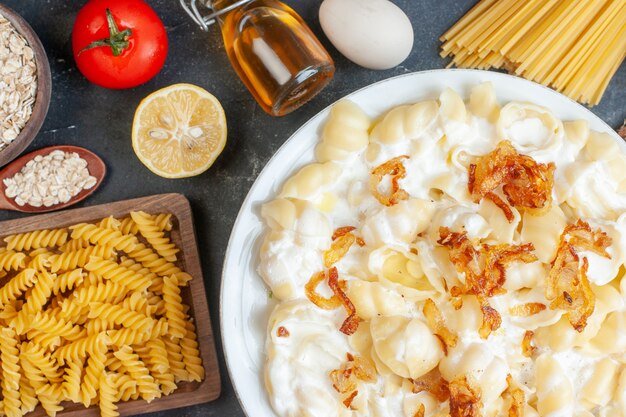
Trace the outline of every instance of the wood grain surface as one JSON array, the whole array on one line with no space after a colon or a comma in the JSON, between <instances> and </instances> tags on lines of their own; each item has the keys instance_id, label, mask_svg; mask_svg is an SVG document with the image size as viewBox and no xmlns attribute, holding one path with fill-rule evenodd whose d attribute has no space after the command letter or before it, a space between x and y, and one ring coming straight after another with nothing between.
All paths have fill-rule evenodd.
<instances>
[{"instance_id":1,"label":"wood grain surface","mask_svg":"<svg viewBox=\"0 0 626 417\"><path fill-rule=\"evenodd\" d=\"M199 348L205 370L205 379L200 383L181 382L178 389L168 396L158 398L150 403L140 400L118 403L120 414L124 416L166 410L208 402L219 397L221 384L203 277L194 229L192 213L188 200L181 194L164 194L65 211L0 222L0 238L12 234L50 228L66 227L80 222L93 222L111 215L118 218L126 216L132 211L141 210L151 214L164 213L171 213L173 224L171 239L181 250L177 264L193 277L188 287L182 288L181 294L183 301L192 307L189 313L193 318L197 329ZM58 414L59 417L78 417L99 416L99 410L96 405L86 409L81 405L68 402L61 404L67 408ZM40 417L47 415L39 405L36 410L27 416Z\"/></svg>"}]
</instances>

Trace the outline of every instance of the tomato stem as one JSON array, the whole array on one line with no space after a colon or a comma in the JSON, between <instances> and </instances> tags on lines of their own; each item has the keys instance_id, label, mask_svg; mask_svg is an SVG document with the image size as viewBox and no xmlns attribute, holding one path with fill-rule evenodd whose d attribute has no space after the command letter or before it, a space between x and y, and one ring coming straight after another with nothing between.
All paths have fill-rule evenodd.
<instances>
[{"instance_id":1,"label":"tomato stem","mask_svg":"<svg viewBox=\"0 0 626 417\"><path fill-rule=\"evenodd\" d=\"M129 47L129 43L128 40L132 34L132 29L127 29L120 31L114 18L109 8L106 8L106 15L109 32L109 37L97 40L84 47L79 53L82 53L83 51L98 47L110 47L113 55L118 56L122 54L125 49Z\"/></svg>"}]
</instances>

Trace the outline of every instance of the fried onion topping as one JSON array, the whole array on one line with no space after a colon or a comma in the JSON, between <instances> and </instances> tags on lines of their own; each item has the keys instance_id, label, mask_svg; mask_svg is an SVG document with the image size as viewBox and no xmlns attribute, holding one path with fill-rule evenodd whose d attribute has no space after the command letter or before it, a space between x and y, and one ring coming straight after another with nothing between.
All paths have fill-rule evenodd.
<instances>
[{"instance_id":1,"label":"fried onion topping","mask_svg":"<svg viewBox=\"0 0 626 417\"><path fill-rule=\"evenodd\" d=\"M450 399L450 417L480 417L482 405L481 396L481 391L479 386L466 376L456 378L449 383Z\"/></svg>"},{"instance_id":2,"label":"fried onion topping","mask_svg":"<svg viewBox=\"0 0 626 417\"><path fill-rule=\"evenodd\" d=\"M399 181L406 176L406 169L401 161L410 158L406 155L401 155L382 164L372 170L369 184L370 190L376 199L382 204L386 206L392 206L398 203L399 201L408 199L409 197L408 193L399 186ZM391 176L391 190L388 196L380 192L379 186L383 179L387 175Z\"/></svg>"},{"instance_id":3,"label":"fried onion topping","mask_svg":"<svg viewBox=\"0 0 626 417\"><path fill-rule=\"evenodd\" d=\"M588 264L587 258L583 256L582 261L578 255L579 251L591 251L605 257L610 258L606 250L612 243L611 238L604 232L599 229L593 231L588 223L578 219L576 224L567 226L562 233L555 258L552 262L550 271L548 275L545 296L551 302L550 309L564 309L570 323L576 331L582 332L587 324L587 320L595 308L595 296L587 276Z\"/></svg>"},{"instance_id":4,"label":"fried onion topping","mask_svg":"<svg viewBox=\"0 0 626 417\"><path fill-rule=\"evenodd\" d=\"M343 236L355 230L356 228L352 226L346 226L336 229L334 232L331 239L334 241Z\"/></svg>"},{"instance_id":5,"label":"fried onion topping","mask_svg":"<svg viewBox=\"0 0 626 417\"><path fill-rule=\"evenodd\" d=\"M425 413L425 407L423 403L420 403L420 404L417 410L413 416L414 417L424 417Z\"/></svg>"},{"instance_id":6,"label":"fried onion topping","mask_svg":"<svg viewBox=\"0 0 626 417\"><path fill-rule=\"evenodd\" d=\"M487 339L491 333L499 328L501 324L502 320L500 315L497 310L488 305L485 300L481 300L479 297L480 308L483 316L482 324L479 330L479 334L482 339Z\"/></svg>"},{"instance_id":7,"label":"fried onion topping","mask_svg":"<svg viewBox=\"0 0 626 417\"><path fill-rule=\"evenodd\" d=\"M440 402L447 401L450 397L449 384L441 375L438 369L436 368L417 379L408 379L412 384L412 393L419 393L424 391L429 393L432 395Z\"/></svg>"},{"instance_id":8,"label":"fried onion topping","mask_svg":"<svg viewBox=\"0 0 626 417\"><path fill-rule=\"evenodd\" d=\"M345 407L349 409L354 399L358 394L357 385L359 380L367 383L371 383L377 381L377 374L373 364L364 358L347 353L347 362L343 363L340 368L331 371L329 375L334 389L341 394L348 394L343 401Z\"/></svg>"},{"instance_id":9,"label":"fried onion topping","mask_svg":"<svg viewBox=\"0 0 626 417\"><path fill-rule=\"evenodd\" d=\"M512 262L521 262L528 263L536 261L537 257L531 253L535 247L530 243L522 245L510 245L506 244L494 245L483 244L478 249L474 246L465 233L453 232L445 227L441 227L438 243L448 248L450 261L454 264L457 271L465 274L465 283L463 288L453 287L450 292L454 300L458 300L460 295L464 294L477 296L483 316L483 322L479 332L482 338L487 338L491 332L497 330L501 324L501 318L498 312L488 305L487 298L506 292L504 286L506 279L506 269Z\"/></svg>"},{"instance_id":10,"label":"fried onion topping","mask_svg":"<svg viewBox=\"0 0 626 417\"><path fill-rule=\"evenodd\" d=\"M494 245L484 244L476 249L465 233L453 232L445 227L441 227L438 243L448 248L450 261L454 264L457 271L465 274L465 289L461 292L465 294L490 297L504 292L503 286L506 279L506 269L512 262L522 262L527 263L537 261L536 256L531 253L535 247L530 243L522 245L510 245L506 244Z\"/></svg>"},{"instance_id":11,"label":"fried onion topping","mask_svg":"<svg viewBox=\"0 0 626 417\"><path fill-rule=\"evenodd\" d=\"M348 314L348 316L345 320L340 328L341 332L347 335L351 335L355 333L358 328L360 320L358 316L354 305L341 287L338 278L338 272L336 267L334 267L329 270L328 277L328 285L344 307Z\"/></svg>"},{"instance_id":12,"label":"fried onion topping","mask_svg":"<svg viewBox=\"0 0 626 417\"><path fill-rule=\"evenodd\" d=\"M508 413L508 417L524 417L525 399L525 395L523 390L515 385L511 376L510 373L507 377L507 382L508 386L503 395L509 397L511 402L509 408Z\"/></svg>"},{"instance_id":13,"label":"fried onion topping","mask_svg":"<svg viewBox=\"0 0 626 417\"><path fill-rule=\"evenodd\" d=\"M471 164L468 170L468 190L477 204L484 198L488 198L496 204L503 211L509 222L513 220L512 212L505 202L494 193L500 186L510 205L520 209L529 210L534 213L539 214L550 208L552 201L552 192L555 166L553 163L545 164L538 163L531 157L519 154L509 141L502 141L497 146L495 150L479 158L475 164Z\"/></svg>"},{"instance_id":14,"label":"fried onion topping","mask_svg":"<svg viewBox=\"0 0 626 417\"><path fill-rule=\"evenodd\" d=\"M343 403L346 408L350 408L352 403L354 399L358 394L358 390L354 390L345 400L344 398Z\"/></svg>"},{"instance_id":15,"label":"fried onion topping","mask_svg":"<svg viewBox=\"0 0 626 417\"><path fill-rule=\"evenodd\" d=\"M523 337L522 344L522 351L523 355L527 357L531 357L536 349L536 347L532 346L531 343L534 333L533 331L527 330L524 335Z\"/></svg>"},{"instance_id":16,"label":"fried onion topping","mask_svg":"<svg viewBox=\"0 0 626 417\"><path fill-rule=\"evenodd\" d=\"M532 303L527 303L513 306L509 310L509 314L513 316L522 317L528 317L539 313L547 308L545 304L534 302Z\"/></svg>"},{"instance_id":17,"label":"fried onion topping","mask_svg":"<svg viewBox=\"0 0 626 417\"><path fill-rule=\"evenodd\" d=\"M423 312L427 320L427 323L429 327L442 343L444 354L447 356L449 348L455 347L457 343L457 336L450 331L446 326L443 316L433 300L429 298L425 302L423 309Z\"/></svg>"},{"instance_id":18,"label":"fried onion topping","mask_svg":"<svg viewBox=\"0 0 626 417\"><path fill-rule=\"evenodd\" d=\"M324 252L324 264L326 268L329 268L343 258L349 250L351 246L356 242L356 238L351 232L347 232L335 239L334 238L330 248Z\"/></svg>"},{"instance_id":19,"label":"fried onion topping","mask_svg":"<svg viewBox=\"0 0 626 417\"><path fill-rule=\"evenodd\" d=\"M323 282L326 278L326 274L322 271L313 274L310 279L305 286L305 293L308 299L314 304L318 307L327 310L333 310L341 306L342 302L336 294L328 298L320 295L316 290L319 284Z\"/></svg>"}]
</instances>

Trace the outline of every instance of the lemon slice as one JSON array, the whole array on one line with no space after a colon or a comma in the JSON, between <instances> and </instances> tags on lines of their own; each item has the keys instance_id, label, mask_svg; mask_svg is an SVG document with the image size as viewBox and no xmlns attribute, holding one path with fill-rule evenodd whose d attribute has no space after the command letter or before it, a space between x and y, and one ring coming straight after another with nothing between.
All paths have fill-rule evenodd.
<instances>
[{"instance_id":1,"label":"lemon slice","mask_svg":"<svg viewBox=\"0 0 626 417\"><path fill-rule=\"evenodd\" d=\"M197 175L207 170L223 150L226 142L227 130L224 111L218 100L211 94L202 88L189 84L175 84L152 93L139 104L134 117L132 135L132 143L134 151L142 163L155 174L167 178L183 178Z\"/></svg>"}]
</instances>

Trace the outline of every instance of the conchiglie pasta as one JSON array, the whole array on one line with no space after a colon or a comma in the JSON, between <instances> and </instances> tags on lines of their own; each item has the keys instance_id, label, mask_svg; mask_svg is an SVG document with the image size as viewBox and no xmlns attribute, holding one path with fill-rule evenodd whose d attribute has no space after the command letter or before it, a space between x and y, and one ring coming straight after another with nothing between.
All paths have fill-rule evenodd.
<instances>
[{"instance_id":1,"label":"conchiglie pasta","mask_svg":"<svg viewBox=\"0 0 626 417\"><path fill-rule=\"evenodd\" d=\"M343 100L335 104L331 109L329 118L323 129L321 136L321 140L316 150L317 159L321 162L334 161L342 161L347 159L351 156L365 149L368 143L368 131L370 124L369 117L355 104L348 100Z\"/></svg>"},{"instance_id":2,"label":"conchiglie pasta","mask_svg":"<svg viewBox=\"0 0 626 417\"><path fill-rule=\"evenodd\" d=\"M401 245L410 243L416 238L417 234L425 230L434 212L434 205L429 201L417 199L410 199L389 207L382 207L373 213L364 221L361 229L361 233L366 243L374 248L383 245L392 245L396 244Z\"/></svg>"},{"instance_id":3,"label":"conchiglie pasta","mask_svg":"<svg viewBox=\"0 0 626 417\"><path fill-rule=\"evenodd\" d=\"M494 356L486 346L477 343L473 343L468 346L460 346L454 349L447 356L443 358L439 366L439 369L443 377L447 380L452 380L461 376L469 376L477 382L481 389L483 403L486 407L490 407L491 403L498 399L502 393L507 387L507 366L501 358Z\"/></svg>"},{"instance_id":4,"label":"conchiglie pasta","mask_svg":"<svg viewBox=\"0 0 626 417\"><path fill-rule=\"evenodd\" d=\"M432 296L435 290L422 270L420 259L416 254L401 248L397 248L384 246L370 252L368 262L368 270L377 277L379 281L391 284L397 284L401 286L396 288L395 291L414 300L421 299L423 300Z\"/></svg>"},{"instance_id":5,"label":"conchiglie pasta","mask_svg":"<svg viewBox=\"0 0 626 417\"><path fill-rule=\"evenodd\" d=\"M549 109L534 104L518 102L511 102L504 106L500 112L500 116L497 124L498 132L500 139L510 141L519 152L526 154L538 151L548 151L553 148L558 149L563 141L564 131L563 123L553 115Z\"/></svg>"},{"instance_id":6,"label":"conchiglie pasta","mask_svg":"<svg viewBox=\"0 0 626 417\"><path fill-rule=\"evenodd\" d=\"M605 285L600 287L591 285L596 298L596 307L592 315L589 317L587 325L581 333L577 332L571 325L564 315L559 321L552 325L538 329L535 333L535 340L539 346L548 346L555 351L563 351L577 346L579 347L586 344L597 335L608 314L624 307L624 301L618 291L613 286Z\"/></svg>"},{"instance_id":7,"label":"conchiglie pasta","mask_svg":"<svg viewBox=\"0 0 626 417\"><path fill-rule=\"evenodd\" d=\"M436 101L425 101L411 105L396 107L386 114L380 122L376 124L371 134L371 140L382 144L389 145L396 144L403 141L420 139L423 134L433 128L438 116L439 106Z\"/></svg>"},{"instance_id":8,"label":"conchiglie pasta","mask_svg":"<svg viewBox=\"0 0 626 417\"><path fill-rule=\"evenodd\" d=\"M374 348L380 360L396 374L405 378L418 378L435 368L443 356L443 352L440 342L423 321L401 316L388 316L386 317L376 317L371 320L370 326ZM419 345L419 349L412 348Z\"/></svg>"},{"instance_id":9,"label":"conchiglie pasta","mask_svg":"<svg viewBox=\"0 0 626 417\"><path fill-rule=\"evenodd\" d=\"M503 213L501 209L496 206L493 202L487 199L483 199L480 203L478 213L488 222L491 232L486 240L490 241L490 240L502 243L514 243L517 238L517 228L521 220L521 216L519 212L515 207L510 207L513 214L513 219L510 223Z\"/></svg>"},{"instance_id":10,"label":"conchiglie pasta","mask_svg":"<svg viewBox=\"0 0 626 417\"><path fill-rule=\"evenodd\" d=\"M522 217L522 222L521 235L522 241L532 243L536 250L534 252L541 262L548 263L554 259L561 235L567 224L567 220L564 213L559 206L553 205L549 211L540 216L536 216L526 211Z\"/></svg>"},{"instance_id":11,"label":"conchiglie pasta","mask_svg":"<svg viewBox=\"0 0 626 417\"><path fill-rule=\"evenodd\" d=\"M333 417L340 416L345 407L341 402L328 377L329 372L340 367L345 360L349 347L346 340L332 320L316 307L307 301L298 300L280 303L271 314L268 326L267 357L264 373L265 383L272 399L272 392L279 390L288 390L288 401L272 402L279 415L303 415L305 411L311 415ZM289 337L281 337L278 329L282 327L289 333Z\"/></svg>"},{"instance_id":12,"label":"conchiglie pasta","mask_svg":"<svg viewBox=\"0 0 626 417\"><path fill-rule=\"evenodd\" d=\"M566 375L559 363L548 354L543 354L536 359L535 364L535 385L537 389L537 410L540 416L567 416L572 415L574 407L574 390L570 379Z\"/></svg>"},{"instance_id":13,"label":"conchiglie pasta","mask_svg":"<svg viewBox=\"0 0 626 417\"><path fill-rule=\"evenodd\" d=\"M293 198L312 201L325 191L330 190L338 179L341 173L339 166L332 162L316 163L308 165L302 168L285 183L280 194L281 198Z\"/></svg>"},{"instance_id":14,"label":"conchiglie pasta","mask_svg":"<svg viewBox=\"0 0 626 417\"><path fill-rule=\"evenodd\" d=\"M396 292L389 289L380 283L354 280L349 282L348 291L348 295L359 314L359 317L365 320L369 320L379 316L397 315L408 314L410 310L410 307L403 297Z\"/></svg>"},{"instance_id":15,"label":"conchiglie pasta","mask_svg":"<svg viewBox=\"0 0 626 417\"><path fill-rule=\"evenodd\" d=\"M447 87L441 94L439 98L440 106L440 113L445 119L457 122L465 122L467 118L467 110L464 101L457 92Z\"/></svg>"},{"instance_id":16,"label":"conchiglie pasta","mask_svg":"<svg viewBox=\"0 0 626 417\"><path fill-rule=\"evenodd\" d=\"M500 107L498 103L494 88L492 82L485 82L473 87L471 91L469 103L469 108L473 114L479 117L487 119L492 122L497 121L500 113Z\"/></svg>"},{"instance_id":17,"label":"conchiglie pasta","mask_svg":"<svg viewBox=\"0 0 626 417\"><path fill-rule=\"evenodd\" d=\"M600 352L608 354L618 353L626 351L626 312L622 311L614 311L607 315L606 319L602 323L598 333L590 340L590 346Z\"/></svg>"},{"instance_id":18,"label":"conchiglie pasta","mask_svg":"<svg viewBox=\"0 0 626 417\"><path fill-rule=\"evenodd\" d=\"M583 400L595 406L606 406L612 398L617 386L619 364L610 358L604 358L596 364L590 379L586 383L582 389L580 394Z\"/></svg>"}]
</instances>

